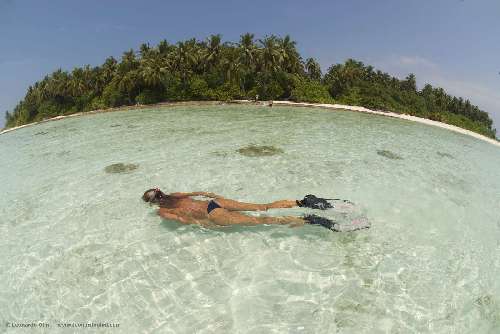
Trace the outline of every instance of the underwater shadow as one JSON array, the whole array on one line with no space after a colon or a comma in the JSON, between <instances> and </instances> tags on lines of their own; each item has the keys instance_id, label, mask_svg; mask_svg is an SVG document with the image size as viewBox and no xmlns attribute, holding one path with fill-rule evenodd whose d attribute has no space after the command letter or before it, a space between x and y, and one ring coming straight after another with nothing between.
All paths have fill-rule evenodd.
<instances>
[{"instance_id":1,"label":"underwater shadow","mask_svg":"<svg viewBox=\"0 0 500 334\"><path fill-rule=\"evenodd\" d=\"M346 246L353 243L360 242L361 237L363 241L368 237L366 231L342 232L335 232L322 227L305 225L306 226L295 227L270 225L242 226L235 225L220 227L208 228L194 224L188 225L183 224L176 221L162 218L160 225L168 231L182 234L194 232L216 234L236 234L259 235L264 233L275 239L284 239L292 237L298 238L304 241L313 242L320 240L335 240L341 244Z\"/></svg>"},{"instance_id":2,"label":"underwater shadow","mask_svg":"<svg viewBox=\"0 0 500 334\"><path fill-rule=\"evenodd\" d=\"M116 163L106 166L104 169L105 172L109 174L127 173L135 170L140 166L137 164L132 164Z\"/></svg>"},{"instance_id":3,"label":"underwater shadow","mask_svg":"<svg viewBox=\"0 0 500 334\"><path fill-rule=\"evenodd\" d=\"M386 158L393 160L403 160L403 158L397 154L388 150L377 150L377 154Z\"/></svg>"},{"instance_id":4,"label":"underwater shadow","mask_svg":"<svg viewBox=\"0 0 500 334\"><path fill-rule=\"evenodd\" d=\"M42 135L46 135L49 133L45 131L41 131L39 132L38 132L34 134L35 136Z\"/></svg>"},{"instance_id":5,"label":"underwater shadow","mask_svg":"<svg viewBox=\"0 0 500 334\"><path fill-rule=\"evenodd\" d=\"M249 157L254 157L271 156L281 154L285 152L280 148L273 146L269 146L263 145L261 146L252 144L245 147L243 147L235 151L243 155Z\"/></svg>"},{"instance_id":6,"label":"underwater shadow","mask_svg":"<svg viewBox=\"0 0 500 334\"><path fill-rule=\"evenodd\" d=\"M436 152L437 156L438 154L439 156L444 158L444 157L452 159L454 159L454 156L452 154L444 152L438 152L440 151Z\"/></svg>"}]
</instances>

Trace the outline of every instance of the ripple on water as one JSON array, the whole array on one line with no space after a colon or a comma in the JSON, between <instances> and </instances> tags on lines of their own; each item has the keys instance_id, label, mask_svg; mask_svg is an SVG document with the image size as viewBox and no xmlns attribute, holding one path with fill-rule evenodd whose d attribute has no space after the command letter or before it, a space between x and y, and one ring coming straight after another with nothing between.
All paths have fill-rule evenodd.
<instances>
[{"instance_id":1,"label":"ripple on water","mask_svg":"<svg viewBox=\"0 0 500 334\"><path fill-rule=\"evenodd\" d=\"M68 150L63 150L65 151L58 152L57 155L58 157L62 157L70 154L72 152Z\"/></svg>"},{"instance_id":2,"label":"ripple on water","mask_svg":"<svg viewBox=\"0 0 500 334\"><path fill-rule=\"evenodd\" d=\"M207 107L102 114L47 123L0 136L0 152L6 163L0 163L0 235L0 313L4 319L65 319L77 322L109 320L120 322L127 332L218 333L259 333L276 332L313 333L470 333L497 333L500 327L499 272L500 198L499 151L470 138L456 138L443 130L414 125L419 134L402 130L399 121L355 113L282 108L264 109L231 106L223 109ZM169 191L212 191L240 201L267 202L314 193L350 199L361 205L374 224L372 229L356 233L334 233L316 226L290 228L283 226L232 227L210 230L159 219L155 208L142 202L139 195L150 185L158 184ZM389 139L380 135L373 122L395 135ZM403 160L384 156L385 147ZM144 136L142 128L160 136ZM121 124L121 129L110 129L111 124ZM286 209L276 214L297 214ZM49 134L33 135L42 129ZM454 158L436 152L454 154Z\"/></svg>"}]
</instances>

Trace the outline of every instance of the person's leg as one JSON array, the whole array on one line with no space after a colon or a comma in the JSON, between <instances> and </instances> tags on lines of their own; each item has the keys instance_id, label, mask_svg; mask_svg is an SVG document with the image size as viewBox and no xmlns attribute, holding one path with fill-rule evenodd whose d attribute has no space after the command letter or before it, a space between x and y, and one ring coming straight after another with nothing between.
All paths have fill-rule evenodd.
<instances>
[{"instance_id":1,"label":"person's leg","mask_svg":"<svg viewBox=\"0 0 500 334\"><path fill-rule=\"evenodd\" d=\"M215 202L225 209L229 211L264 211L271 208L290 208L298 206L295 200L281 200L270 203L264 204L260 204L240 202L228 199L215 199Z\"/></svg>"},{"instance_id":2,"label":"person's leg","mask_svg":"<svg viewBox=\"0 0 500 334\"><path fill-rule=\"evenodd\" d=\"M223 208L229 211L263 211L267 210L265 204L259 204L251 203L239 202L234 200L223 198L224 199L218 198L213 200Z\"/></svg>"},{"instance_id":3,"label":"person's leg","mask_svg":"<svg viewBox=\"0 0 500 334\"><path fill-rule=\"evenodd\" d=\"M297 207L298 205L296 200L278 200L280 201L275 201L271 203L266 204L267 208L290 208Z\"/></svg>"},{"instance_id":4,"label":"person's leg","mask_svg":"<svg viewBox=\"0 0 500 334\"><path fill-rule=\"evenodd\" d=\"M276 217L255 217L249 216L236 212L231 212L224 208L219 208L212 210L208 216L211 221L218 225L226 226L233 225L250 225L273 224L278 224L282 225L287 224L292 224L296 226L305 224L305 220L299 217L288 216Z\"/></svg>"}]
</instances>

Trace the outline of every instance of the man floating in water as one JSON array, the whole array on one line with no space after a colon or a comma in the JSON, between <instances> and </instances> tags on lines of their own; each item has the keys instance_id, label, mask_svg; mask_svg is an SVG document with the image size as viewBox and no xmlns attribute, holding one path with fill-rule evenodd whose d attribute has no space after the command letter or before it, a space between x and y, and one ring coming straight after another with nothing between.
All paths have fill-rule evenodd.
<instances>
[{"instance_id":1,"label":"man floating in water","mask_svg":"<svg viewBox=\"0 0 500 334\"><path fill-rule=\"evenodd\" d=\"M144 201L161 206L158 213L161 217L174 220L184 224L197 224L206 227L211 227L237 225L246 226L272 224L287 225L294 227L306 224L320 225L333 231L341 231L338 224L330 219L314 215L308 215L301 217L293 216L271 217L256 217L246 215L238 211L266 211L270 209L302 207L324 210L333 207L327 200L313 195L307 195L301 200L281 200L265 204L244 203L228 199L210 192L171 193L167 195L158 188L146 190L142 197ZM369 227L369 223L360 221L357 226L351 227L350 231ZM194 200L191 196L202 196L213 199L208 201Z\"/></svg>"}]
</instances>

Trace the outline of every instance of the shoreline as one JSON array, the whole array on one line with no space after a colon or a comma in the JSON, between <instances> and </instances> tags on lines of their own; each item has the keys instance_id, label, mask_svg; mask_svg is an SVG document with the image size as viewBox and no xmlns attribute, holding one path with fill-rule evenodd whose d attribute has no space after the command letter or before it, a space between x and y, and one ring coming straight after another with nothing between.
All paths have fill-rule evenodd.
<instances>
[{"instance_id":1,"label":"shoreline","mask_svg":"<svg viewBox=\"0 0 500 334\"><path fill-rule=\"evenodd\" d=\"M402 119L419 123L438 127L473 137L490 143L500 147L500 141L490 138L475 132L452 125L441 122L406 114L399 114L392 112L388 112L372 110L364 107L335 104L327 104L300 102L282 101L273 101L273 106L312 107L340 111L345 110ZM245 104L253 104L268 105L269 101L262 101L256 102L248 100L233 100L228 102L218 101L196 101L174 102L164 102L155 104L126 106L105 109L101 109L85 112L81 112L63 116L58 116L40 121L6 129L0 131L0 135L6 133L29 126L32 126L47 122L55 121L67 118L111 112L164 107L199 105Z\"/></svg>"}]
</instances>

